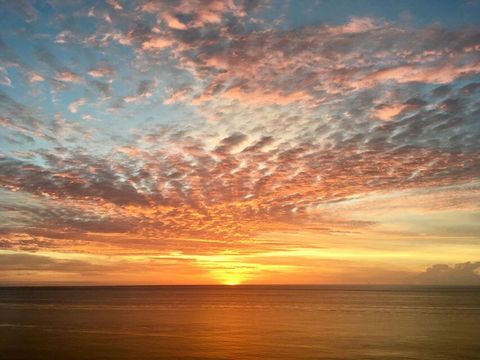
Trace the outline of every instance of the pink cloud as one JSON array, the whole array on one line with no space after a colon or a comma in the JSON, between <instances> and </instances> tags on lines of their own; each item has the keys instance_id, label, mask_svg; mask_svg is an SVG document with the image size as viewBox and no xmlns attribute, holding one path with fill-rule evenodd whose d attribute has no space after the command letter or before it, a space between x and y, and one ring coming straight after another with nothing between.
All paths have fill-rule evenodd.
<instances>
[{"instance_id":1,"label":"pink cloud","mask_svg":"<svg viewBox=\"0 0 480 360\"><path fill-rule=\"evenodd\" d=\"M155 51L162 50L173 45L173 44L172 40L164 37L155 37L145 41L142 44L142 49L147 50Z\"/></svg>"},{"instance_id":2,"label":"pink cloud","mask_svg":"<svg viewBox=\"0 0 480 360\"><path fill-rule=\"evenodd\" d=\"M221 97L230 100L237 100L243 103L258 105L266 104L287 105L295 102L308 100L310 97L307 93L300 91L287 94L276 92L258 90L250 91L244 91L238 87L233 87L220 94ZM198 104L216 97L205 94L191 101L194 104Z\"/></svg>"},{"instance_id":3,"label":"pink cloud","mask_svg":"<svg viewBox=\"0 0 480 360\"><path fill-rule=\"evenodd\" d=\"M120 11L123 10L123 6L116 0L107 0L107 2L110 6L116 10Z\"/></svg>"},{"instance_id":4,"label":"pink cloud","mask_svg":"<svg viewBox=\"0 0 480 360\"><path fill-rule=\"evenodd\" d=\"M373 30L382 27L380 23L374 19L369 17L352 17L349 22L343 25L327 27L330 32L337 35L344 34L348 34L365 32Z\"/></svg>"},{"instance_id":5,"label":"pink cloud","mask_svg":"<svg viewBox=\"0 0 480 360\"><path fill-rule=\"evenodd\" d=\"M69 104L68 109L71 113L77 113L77 112L79 108L80 107L86 104L86 100L85 98L81 98Z\"/></svg>"},{"instance_id":6,"label":"pink cloud","mask_svg":"<svg viewBox=\"0 0 480 360\"><path fill-rule=\"evenodd\" d=\"M368 75L362 79L353 83L355 87L359 88L372 86L378 83L390 80L396 81L400 83L412 82L439 83L448 83L461 76L465 76L474 74L480 72L480 62L477 61L463 65L455 65L451 63L437 66L424 66L423 64L409 65L387 68L379 70Z\"/></svg>"},{"instance_id":7,"label":"pink cloud","mask_svg":"<svg viewBox=\"0 0 480 360\"><path fill-rule=\"evenodd\" d=\"M112 67L108 66L101 66L103 67L94 68L90 69L87 73L91 76L95 78L110 77L114 75L114 71Z\"/></svg>"},{"instance_id":8,"label":"pink cloud","mask_svg":"<svg viewBox=\"0 0 480 360\"><path fill-rule=\"evenodd\" d=\"M74 83L78 84L83 82L83 79L78 75L70 71L60 71L55 75L55 79L59 81L65 82Z\"/></svg>"}]
</instances>

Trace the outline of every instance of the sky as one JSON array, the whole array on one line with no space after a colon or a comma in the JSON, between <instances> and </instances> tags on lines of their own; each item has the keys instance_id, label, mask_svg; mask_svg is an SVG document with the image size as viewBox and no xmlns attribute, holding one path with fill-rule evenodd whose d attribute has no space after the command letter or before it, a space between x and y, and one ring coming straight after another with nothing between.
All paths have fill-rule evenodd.
<instances>
[{"instance_id":1,"label":"sky","mask_svg":"<svg viewBox=\"0 0 480 360\"><path fill-rule=\"evenodd\" d=\"M154 1L1 0L0 9L0 285L81 284L480 284L480 1L364 1L190 0Z\"/></svg>"}]
</instances>

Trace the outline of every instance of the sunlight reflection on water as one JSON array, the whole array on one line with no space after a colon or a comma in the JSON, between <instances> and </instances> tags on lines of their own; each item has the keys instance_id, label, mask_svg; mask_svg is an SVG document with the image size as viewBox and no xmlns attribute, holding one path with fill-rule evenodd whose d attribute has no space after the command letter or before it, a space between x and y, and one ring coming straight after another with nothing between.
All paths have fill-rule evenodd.
<instances>
[{"instance_id":1,"label":"sunlight reflection on water","mask_svg":"<svg viewBox=\"0 0 480 360\"><path fill-rule=\"evenodd\" d=\"M470 288L345 287L269 286L242 286L174 287L63 288L46 288L0 289L0 349L3 359L158 359L373 359L475 359L480 349L477 339L480 321L480 288Z\"/></svg>"}]
</instances>

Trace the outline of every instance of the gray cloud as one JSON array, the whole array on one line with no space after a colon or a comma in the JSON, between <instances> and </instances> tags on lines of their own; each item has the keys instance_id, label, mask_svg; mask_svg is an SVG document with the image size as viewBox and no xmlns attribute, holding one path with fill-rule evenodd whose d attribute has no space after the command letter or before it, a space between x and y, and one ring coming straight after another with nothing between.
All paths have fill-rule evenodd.
<instances>
[{"instance_id":1,"label":"gray cloud","mask_svg":"<svg viewBox=\"0 0 480 360\"><path fill-rule=\"evenodd\" d=\"M425 272L421 273L416 276L415 282L419 284L432 285L480 285L480 262L467 262L453 265L437 264L427 268Z\"/></svg>"},{"instance_id":2,"label":"gray cloud","mask_svg":"<svg viewBox=\"0 0 480 360\"><path fill-rule=\"evenodd\" d=\"M108 267L103 265L95 265L85 261L77 260L54 259L46 256L23 253L21 254L0 254L0 271L49 271L67 273L78 273L78 274L104 271Z\"/></svg>"}]
</instances>

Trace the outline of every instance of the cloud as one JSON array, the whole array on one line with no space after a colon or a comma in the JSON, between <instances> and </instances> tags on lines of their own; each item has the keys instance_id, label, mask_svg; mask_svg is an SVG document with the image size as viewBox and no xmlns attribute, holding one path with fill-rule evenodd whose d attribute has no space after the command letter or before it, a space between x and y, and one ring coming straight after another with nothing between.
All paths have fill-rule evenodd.
<instances>
[{"instance_id":1,"label":"cloud","mask_svg":"<svg viewBox=\"0 0 480 360\"><path fill-rule=\"evenodd\" d=\"M68 251L125 252L181 251L203 253L231 250L254 251L295 246L291 244L252 242L269 231L298 232L311 228L319 234L350 233L377 225L365 216L354 219L343 213L332 215L330 211L338 204L382 194L447 188L477 181L480 175L479 114L479 31L475 28L416 27L371 17L354 17L334 25L327 22L294 27L296 22L271 21L259 8L267 5L257 1L177 1L148 1L128 2L112 1L87 9L72 9L72 3L56 4L52 17L13 32L6 43L0 42L0 53L10 82L15 78L15 91L8 87L0 95L2 154L0 158L0 184L3 197L12 196L1 205L0 245L4 248L38 251L43 248ZM447 206L431 199L428 204Z\"/></svg>"},{"instance_id":2,"label":"cloud","mask_svg":"<svg viewBox=\"0 0 480 360\"><path fill-rule=\"evenodd\" d=\"M402 83L414 82L433 83L448 83L461 76L466 76L478 73L480 72L480 62L469 63L464 65L448 63L437 66L428 67L407 65L382 69L369 74L359 81L354 83L354 86L359 87L364 87L373 86L377 83L392 80Z\"/></svg>"},{"instance_id":3,"label":"cloud","mask_svg":"<svg viewBox=\"0 0 480 360\"><path fill-rule=\"evenodd\" d=\"M205 136L192 143L192 134L187 132L184 136L166 131L153 142L163 144L160 148L123 147L102 158L90 156L83 151L42 154L46 165L38 166L27 160L0 158L0 185L5 188L44 199L44 211L11 205L11 209L23 212L30 220L13 228L7 226L4 240L21 233L36 237L107 242L117 247L130 247L139 242L147 242L149 248L170 247L176 240L184 242L188 238L219 240L218 247L233 246L231 241L245 239L268 231L284 229L300 229L306 226L320 226L327 230L348 228L351 224L340 219L335 220L315 216L312 209L373 192L417 188L472 181L478 178L478 163L474 160L463 160L460 154L407 147L398 149L372 146L364 149L368 156L358 152L357 148L340 147L327 150L308 143L287 145L272 137L252 138L242 133L232 133L215 141ZM147 147L147 137L138 141ZM116 233L116 239L109 237L108 233ZM4 243L16 247L16 241ZM176 152L165 151L169 147ZM357 174L353 179L349 174Z\"/></svg>"},{"instance_id":4,"label":"cloud","mask_svg":"<svg viewBox=\"0 0 480 360\"><path fill-rule=\"evenodd\" d=\"M225 16L230 13L240 17L245 15L241 6L237 6L235 2L230 0L226 1L214 0L200 1L196 0L192 1L179 1L173 4L166 4L159 2L149 0L143 2L139 7L142 11L157 15L160 21L164 21L169 28L176 30L186 30L190 28L198 28L221 23ZM186 19L182 22L179 18Z\"/></svg>"},{"instance_id":5,"label":"cloud","mask_svg":"<svg viewBox=\"0 0 480 360\"><path fill-rule=\"evenodd\" d=\"M30 72L28 75L28 79L30 83L32 83L41 82L45 80L45 78L39 74L35 72Z\"/></svg>"},{"instance_id":6,"label":"cloud","mask_svg":"<svg viewBox=\"0 0 480 360\"><path fill-rule=\"evenodd\" d=\"M370 17L352 17L350 21L343 25L336 26L332 26L327 29L334 34L347 34L360 33L370 31L379 28L382 24L376 21Z\"/></svg>"},{"instance_id":7,"label":"cloud","mask_svg":"<svg viewBox=\"0 0 480 360\"><path fill-rule=\"evenodd\" d=\"M114 0L107 0L107 2L110 6L116 10L120 10L119 11L123 10L123 7L118 1Z\"/></svg>"},{"instance_id":8,"label":"cloud","mask_svg":"<svg viewBox=\"0 0 480 360\"><path fill-rule=\"evenodd\" d=\"M375 109L373 113L373 116L380 118L381 120L388 121L390 120L402 112L402 110L407 106L403 104L394 104L390 105L382 104Z\"/></svg>"},{"instance_id":9,"label":"cloud","mask_svg":"<svg viewBox=\"0 0 480 360\"><path fill-rule=\"evenodd\" d=\"M81 77L78 75L70 71L60 71L55 75L55 79L58 81L70 83L80 83L83 81Z\"/></svg>"},{"instance_id":10,"label":"cloud","mask_svg":"<svg viewBox=\"0 0 480 360\"><path fill-rule=\"evenodd\" d=\"M244 134L240 133L235 133L221 140L220 144L215 148L215 153L220 154L228 153L233 148L242 143L248 138L248 136Z\"/></svg>"},{"instance_id":11,"label":"cloud","mask_svg":"<svg viewBox=\"0 0 480 360\"><path fill-rule=\"evenodd\" d=\"M85 261L78 260L56 259L46 256L23 253L2 253L0 256L0 270L5 272L10 271L45 271L65 273L79 273L100 272L105 270L108 266L100 265L95 265Z\"/></svg>"},{"instance_id":12,"label":"cloud","mask_svg":"<svg viewBox=\"0 0 480 360\"><path fill-rule=\"evenodd\" d=\"M8 74L7 70L3 67L0 67L0 84L8 86L11 86L11 81L8 75Z\"/></svg>"},{"instance_id":13,"label":"cloud","mask_svg":"<svg viewBox=\"0 0 480 360\"><path fill-rule=\"evenodd\" d=\"M155 50L155 51L164 49L165 48L169 47L174 44L173 43L170 39L166 38L164 38L156 37L156 38L145 40L142 44L142 48L145 50Z\"/></svg>"},{"instance_id":14,"label":"cloud","mask_svg":"<svg viewBox=\"0 0 480 360\"><path fill-rule=\"evenodd\" d=\"M100 78L105 77L110 78L114 76L115 75L115 71L111 66L107 65L105 65L95 68L91 68L87 73L91 76L95 78Z\"/></svg>"},{"instance_id":15,"label":"cloud","mask_svg":"<svg viewBox=\"0 0 480 360\"><path fill-rule=\"evenodd\" d=\"M171 32L163 33L159 39L173 39L173 50L182 65L195 76L206 81L206 85L202 92L194 98L194 104L223 97L257 104L274 103L285 105L297 101L312 105L326 102L340 94L349 94L382 86L387 83L395 82L397 88L409 86L413 83L433 84L448 83L460 78L471 77L480 72L477 53L469 50L477 42L478 34L477 30L467 29L448 32L440 28L415 30L368 18L356 19L338 27L320 26L288 31L274 31L270 30L237 34L234 29L227 28L220 32L210 32L208 38L192 31L188 36ZM390 43L395 43L395 49L388 51Z\"/></svg>"},{"instance_id":16,"label":"cloud","mask_svg":"<svg viewBox=\"0 0 480 360\"><path fill-rule=\"evenodd\" d=\"M416 277L416 282L421 284L432 285L480 285L480 262L467 262L453 265L439 264L434 265L426 269L427 270Z\"/></svg>"},{"instance_id":17,"label":"cloud","mask_svg":"<svg viewBox=\"0 0 480 360\"><path fill-rule=\"evenodd\" d=\"M68 108L71 113L77 113L79 107L83 106L86 102L86 100L85 98L81 98L69 104Z\"/></svg>"}]
</instances>

